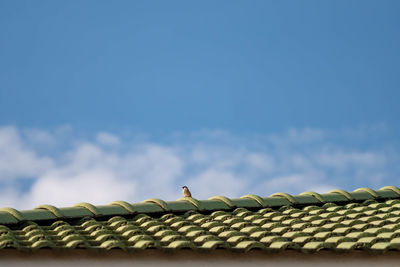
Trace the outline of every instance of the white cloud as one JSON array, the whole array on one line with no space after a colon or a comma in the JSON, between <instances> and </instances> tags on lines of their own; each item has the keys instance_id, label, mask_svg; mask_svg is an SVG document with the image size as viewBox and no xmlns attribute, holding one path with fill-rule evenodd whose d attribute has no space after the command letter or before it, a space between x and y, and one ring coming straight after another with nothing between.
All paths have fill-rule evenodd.
<instances>
[{"instance_id":1,"label":"white cloud","mask_svg":"<svg viewBox=\"0 0 400 267\"><path fill-rule=\"evenodd\" d=\"M19 209L21 208L25 208L30 205L26 205L22 199L20 194L21 193L17 191L17 189L11 186L2 186L0 190L0 208L3 207L11 207Z\"/></svg>"},{"instance_id":2,"label":"white cloud","mask_svg":"<svg viewBox=\"0 0 400 267\"><path fill-rule=\"evenodd\" d=\"M119 183L115 173L105 168L98 168L96 169L83 170L73 173L69 173L68 170L52 171L40 177L34 185L27 197L30 205L36 206L43 203L61 206L70 206L79 202L89 202L95 204L106 204L112 201L126 199L136 192L136 184L132 181L126 181Z\"/></svg>"},{"instance_id":3,"label":"white cloud","mask_svg":"<svg viewBox=\"0 0 400 267\"><path fill-rule=\"evenodd\" d=\"M255 153L252 152L248 153L246 161L248 162L250 168L253 168L258 169L265 172L265 173L269 173L275 170L275 161L273 157L269 155L264 153L254 152Z\"/></svg>"},{"instance_id":4,"label":"white cloud","mask_svg":"<svg viewBox=\"0 0 400 267\"><path fill-rule=\"evenodd\" d=\"M330 183L324 179L322 179L324 175L323 173L301 173L291 174L283 176L278 176L268 180L264 182L261 186L265 191L268 195L273 193L280 192L284 192L294 194L298 194L299 192L310 191L315 191L319 193L323 193L335 187L327 183Z\"/></svg>"},{"instance_id":5,"label":"white cloud","mask_svg":"<svg viewBox=\"0 0 400 267\"><path fill-rule=\"evenodd\" d=\"M83 201L95 204L106 204L114 200L141 201L150 197L167 198L174 194L176 184L175 179L181 174L181 161L171 149L156 145L146 145L137 150L125 154L108 151L101 147L87 143L80 143L73 151L69 152L63 163L39 176L28 197L30 203L37 205L44 202L60 205L70 205L74 203Z\"/></svg>"},{"instance_id":6,"label":"white cloud","mask_svg":"<svg viewBox=\"0 0 400 267\"><path fill-rule=\"evenodd\" d=\"M280 134L270 134L266 135L267 140L274 145L282 147L283 146L303 145L309 143L314 144L322 141L326 134L326 133L321 130L317 129L307 128L302 129L289 129L286 133Z\"/></svg>"},{"instance_id":7,"label":"white cloud","mask_svg":"<svg viewBox=\"0 0 400 267\"><path fill-rule=\"evenodd\" d=\"M207 199L213 196L218 195L223 195L233 197L239 197L242 192L244 188L247 188L247 181L241 177L232 172L226 171L221 171L213 169L208 169L194 176L189 179L187 185L192 189L192 193L196 195L200 199Z\"/></svg>"},{"instance_id":8,"label":"white cloud","mask_svg":"<svg viewBox=\"0 0 400 267\"><path fill-rule=\"evenodd\" d=\"M38 156L35 151L31 150L24 145L20 135L14 127L2 127L0 130L0 180L4 180L13 179L21 177L34 177L53 166L53 161L51 158Z\"/></svg>"},{"instance_id":9,"label":"white cloud","mask_svg":"<svg viewBox=\"0 0 400 267\"><path fill-rule=\"evenodd\" d=\"M96 139L98 143L105 145L109 145L113 146L121 144L120 143L120 139L116 136L112 134L105 132L101 132L97 134Z\"/></svg>"},{"instance_id":10,"label":"white cloud","mask_svg":"<svg viewBox=\"0 0 400 267\"><path fill-rule=\"evenodd\" d=\"M50 204L60 206L69 206L79 202L88 202L99 205L108 203L114 200L122 200L136 202L149 198L161 198L167 200L173 200L181 197L180 189L184 184L189 186L195 198L206 199L215 195L225 195L229 197L237 197L251 193L266 196L278 191L297 194L303 191L316 191L322 193L334 188L349 190L359 187L379 187L395 183L395 179L400 172L397 162L399 153L393 145L390 150L380 149L349 146L350 136L344 133L344 143L338 140L339 133L331 133L309 128L303 130L293 129L280 135L274 134L247 136L236 136L224 131L209 131L205 130L187 135L175 134L171 136L170 142L156 143L133 135L130 142L121 140L119 136L104 132L97 133L92 140L77 138L70 127L53 131L22 129L11 127L0 127L0 200L0 206L12 206L18 208L32 208L40 204ZM51 153L41 149L43 144L48 144L57 149ZM26 177L31 177L32 185L20 186ZM329 137L334 135L336 139L332 141Z\"/></svg>"},{"instance_id":11,"label":"white cloud","mask_svg":"<svg viewBox=\"0 0 400 267\"><path fill-rule=\"evenodd\" d=\"M39 129L28 129L24 131L23 131L25 135L28 142L36 144L45 145L54 145L54 144L56 141L54 136L53 136L47 131Z\"/></svg>"},{"instance_id":12,"label":"white cloud","mask_svg":"<svg viewBox=\"0 0 400 267\"><path fill-rule=\"evenodd\" d=\"M288 132L287 136L283 137L290 141L303 144L306 143L315 143L316 141L320 141L324 137L324 133L322 130L307 128L305 128L300 130L298 129L290 129Z\"/></svg>"},{"instance_id":13,"label":"white cloud","mask_svg":"<svg viewBox=\"0 0 400 267\"><path fill-rule=\"evenodd\" d=\"M355 165L359 166L363 166L365 168L371 167L384 166L386 161L384 155L378 152L365 152L343 151L335 151L333 152L326 152L319 154L315 155L316 162L324 166L328 167L332 167L340 169L351 167Z\"/></svg>"}]
</instances>

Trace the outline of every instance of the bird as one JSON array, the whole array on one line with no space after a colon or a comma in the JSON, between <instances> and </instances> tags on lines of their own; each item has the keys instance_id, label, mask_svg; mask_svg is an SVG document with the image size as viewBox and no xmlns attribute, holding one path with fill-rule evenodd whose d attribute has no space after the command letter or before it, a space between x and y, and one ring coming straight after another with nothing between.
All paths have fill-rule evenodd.
<instances>
[{"instance_id":1,"label":"bird","mask_svg":"<svg viewBox=\"0 0 400 267\"><path fill-rule=\"evenodd\" d=\"M191 197L191 193L188 188L187 186L183 186L182 188L183 188L182 192L185 198L186 197Z\"/></svg>"}]
</instances>

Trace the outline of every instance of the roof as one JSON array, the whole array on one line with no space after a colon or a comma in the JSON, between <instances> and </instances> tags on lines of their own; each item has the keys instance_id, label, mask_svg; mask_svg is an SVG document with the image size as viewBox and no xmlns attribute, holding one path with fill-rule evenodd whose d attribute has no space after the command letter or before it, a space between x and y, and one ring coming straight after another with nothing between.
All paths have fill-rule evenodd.
<instances>
[{"instance_id":1,"label":"roof","mask_svg":"<svg viewBox=\"0 0 400 267\"><path fill-rule=\"evenodd\" d=\"M266 251L288 251L315 252L320 250L337 251L377 251L400 250L400 188L388 186L375 191L368 188L360 188L354 191L333 190L325 194L307 192L293 196L286 193L277 193L265 198L255 195L246 195L238 199L216 196L206 200L198 200L188 197L168 202L158 199L149 199L141 203L130 204L119 200L103 206L95 206L88 203L80 203L72 207L60 208L49 205L43 205L31 210L20 211L10 208L0 209L0 251L25 251L30 252L46 248L58 251L69 251L79 249L98 251L105 251L115 248L130 252L153 249L163 251L187 249L198 251L212 251L218 249L244 252L256 249Z\"/></svg>"}]
</instances>

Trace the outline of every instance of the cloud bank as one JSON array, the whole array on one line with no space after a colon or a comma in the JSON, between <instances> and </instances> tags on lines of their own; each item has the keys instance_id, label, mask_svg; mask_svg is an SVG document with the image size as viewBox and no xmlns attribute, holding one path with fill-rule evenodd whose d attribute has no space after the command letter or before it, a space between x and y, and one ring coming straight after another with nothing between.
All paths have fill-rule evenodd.
<instances>
[{"instance_id":1,"label":"cloud bank","mask_svg":"<svg viewBox=\"0 0 400 267\"><path fill-rule=\"evenodd\" d=\"M99 205L118 200L137 202L150 198L161 198L165 200L173 200L181 197L181 185L188 185L196 199L205 199L218 194L236 198L249 193L266 196L279 191L295 194L305 191L316 191L322 193L334 188L352 190L358 187L368 187L377 188L387 185L396 185L396 179L400 173L398 165L399 153L395 146L389 142L379 141L368 143L370 137L361 129L333 133L310 128L300 129L293 129L281 134L237 135L222 131L201 131L189 134L172 134L164 141L153 141L133 135L128 137L105 132L99 132L88 138L78 137L71 127L61 127L52 131L37 129L21 129L11 126L2 126L0 130L0 207L10 206L21 209L30 209L41 204L50 204L58 206L69 206L79 202L88 202ZM377 131L374 135L385 135L384 131Z\"/></svg>"}]
</instances>

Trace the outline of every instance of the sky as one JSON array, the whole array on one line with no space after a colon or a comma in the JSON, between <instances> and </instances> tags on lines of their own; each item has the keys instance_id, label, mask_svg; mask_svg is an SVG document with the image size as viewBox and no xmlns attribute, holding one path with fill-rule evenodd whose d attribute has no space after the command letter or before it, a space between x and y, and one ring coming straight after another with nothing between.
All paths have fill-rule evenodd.
<instances>
[{"instance_id":1,"label":"sky","mask_svg":"<svg viewBox=\"0 0 400 267\"><path fill-rule=\"evenodd\" d=\"M196 199L206 199L217 194L235 198L250 193L265 196L281 191L293 194L309 191L324 193L335 188L351 190L361 187L380 188L387 185L399 186L400 168L400 108L398 104L400 97L400 2L387 0L283 1L152 1L44 1L0 0L0 206L30 209L41 204L68 206L80 202L103 204L116 200L139 202L149 198L176 199L181 196L181 186L187 185Z\"/></svg>"}]
</instances>

